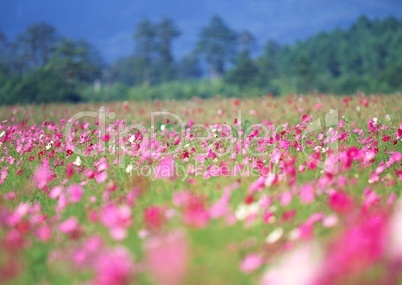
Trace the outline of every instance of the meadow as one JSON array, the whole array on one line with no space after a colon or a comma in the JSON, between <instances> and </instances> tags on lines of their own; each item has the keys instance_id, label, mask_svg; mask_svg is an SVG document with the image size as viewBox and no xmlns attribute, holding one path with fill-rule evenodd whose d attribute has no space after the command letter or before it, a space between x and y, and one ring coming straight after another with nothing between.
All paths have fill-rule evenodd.
<instances>
[{"instance_id":1,"label":"meadow","mask_svg":"<svg viewBox=\"0 0 402 285\"><path fill-rule=\"evenodd\" d=\"M351 96L338 96L314 93L273 97L269 95L259 98L223 98L151 101L139 101L75 104L53 104L0 107L0 279L2 284L250 284L274 285L287 284L402 284L402 276L402 102L400 93L391 95L358 93Z\"/></svg>"}]
</instances>

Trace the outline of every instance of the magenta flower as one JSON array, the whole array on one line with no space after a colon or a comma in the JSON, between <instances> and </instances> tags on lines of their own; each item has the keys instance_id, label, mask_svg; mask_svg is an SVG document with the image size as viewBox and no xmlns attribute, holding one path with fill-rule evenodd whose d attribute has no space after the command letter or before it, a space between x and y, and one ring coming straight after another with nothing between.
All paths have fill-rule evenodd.
<instances>
[{"instance_id":1,"label":"magenta flower","mask_svg":"<svg viewBox=\"0 0 402 285\"><path fill-rule=\"evenodd\" d=\"M148 269L156 284L161 285L181 285L187 271L188 261L188 248L186 236L181 232L173 232L166 235L160 235L152 237L148 240L146 242L145 246L147 258L147 263Z\"/></svg>"},{"instance_id":2,"label":"magenta flower","mask_svg":"<svg viewBox=\"0 0 402 285\"><path fill-rule=\"evenodd\" d=\"M353 209L353 201L346 193L338 191L330 195L329 200L329 206L336 212L345 214L349 212Z\"/></svg>"},{"instance_id":3,"label":"magenta flower","mask_svg":"<svg viewBox=\"0 0 402 285\"><path fill-rule=\"evenodd\" d=\"M36 171L34 175L34 180L36 184L39 189L44 189L47 185L53 178L53 174L51 170L45 165L41 165Z\"/></svg>"},{"instance_id":4,"label":"magenta flower","mask_svg":"<svg viewBox=\"0 0 402 285\"><path fill-rule=\"evenodd\" d=\"M175 165L174 158L170 157L168 157L161 160L158 166L156 166L155 171L155 178L159 178L166 179L172 178L176 176L175 169Z\"/></svg>"},{"instance_id":5,"label":"magenta flower","mask_svg":"<svg viewBox=\"0 0 402 285\"><path fill-rule=\"evenodd\" d=\"M146 208L144 211L144 221L148 229L157 229L161 227L164 224L165 220L164 211L162 207L154 206L153 206Z\"/></svg>"},{"instance_id":6,"label":"magenta flower","mask_svg":"<svg viewBox=\"0 0 402 285\"><path fill-rule=\"evenodd\" d=\"M105 251L100 254L95 262L94 267L95 272L96 276L93 282L94 285L120 285L131 284L132 279L135 272L135 265L129 252L124 248L116 248L118 249Z\"/></svg>"}]
</instances>

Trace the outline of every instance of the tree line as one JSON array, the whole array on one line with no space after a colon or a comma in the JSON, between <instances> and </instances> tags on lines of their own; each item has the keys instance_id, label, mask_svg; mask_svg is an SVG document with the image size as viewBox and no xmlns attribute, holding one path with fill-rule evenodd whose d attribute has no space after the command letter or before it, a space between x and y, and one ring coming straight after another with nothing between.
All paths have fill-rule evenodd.
<instances>
[{"instance_id":1,"label":"tree line","mask_svg":"<svg viewBox=\"0 0 402 285\"><path fill-rule=\"evenodd\" d=\"M192 94L184 94L185 86L201 80L205 85L207 80L219 85L224 96L240 96L234 92L263 94L267 92L275 94L291 92L309 92L315 90L340 94L349 94L359 90L367 92L393 92L402 90L402 21L392 17L381 20L361 16L348 30L336 29L329 32L322 32L306 40L289 45L282 45L270 39L261 48L257 38L249 31L237 31L233 29L218 16L214 16L200 32L195 46L191 52L179 59L174 58L173 43L182 33L172 19L165 17L155 22L145 19L138 23L133 34L133 53L108 65L104 63L99 53L93 45L84 39L76 40L61 36L52 25L41 23L32 25L14 39L10 41L4 32L0 31L0 104L64 101L95 100L118 100L130 98L131 90L143 91L136 99L147 99L150 89L163 90L158 86L174 86L166 96L170 98L188 97ZM100 98L98 92L109 93ZM156 94L151 96L164 98L163 94ZM197 89L186 88L193 91L197 96ZM179 86L173 82L182 82Z\"/></svg>"}]
</instances>

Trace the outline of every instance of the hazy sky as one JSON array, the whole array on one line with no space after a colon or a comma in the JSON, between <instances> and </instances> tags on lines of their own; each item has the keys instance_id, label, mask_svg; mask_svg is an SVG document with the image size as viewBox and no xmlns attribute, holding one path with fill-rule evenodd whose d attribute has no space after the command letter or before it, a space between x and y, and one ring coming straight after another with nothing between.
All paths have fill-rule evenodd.
<instances>
[{"instance_id":1,"label":"hazy sky","mask_svg":"<svg viewBox=\"0 0 402 285\"><path fill-rule=\"evenodd\" d=\"M402 18L402 0L260 0L106 0L0 0L0 27L10 39L21 32L30 24L41 21L47 22L55 26L61 35L76 38L86 38L98 48L106 62L110 62L122 56L128 55L133 51L134 43L132 36L137 22L142 19L147 18L158 20L164 15L173 18L182 32L182 36L174 43L175 53L180 56L191 51L201 28L207 24L211 16L215 14L221 15L231 27L239 31L247 29L256 35L261 46L269 37L282 43L290 43L298 39L304 39L322 30L330 30L337 27L346 28L357 19L359 15L364 14L371 18L382 18L392 15L398 18Z\"/></svg>"}]
</instances>

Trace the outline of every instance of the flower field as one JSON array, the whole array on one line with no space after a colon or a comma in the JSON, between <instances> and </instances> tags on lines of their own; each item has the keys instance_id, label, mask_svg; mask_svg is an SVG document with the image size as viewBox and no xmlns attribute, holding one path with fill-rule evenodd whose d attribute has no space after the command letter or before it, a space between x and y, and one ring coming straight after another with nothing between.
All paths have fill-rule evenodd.
<instances>
[{"instance_id":1,"label":"flower field","mask_svg":"<svg viewBox=\"0 0 402 285\"><path fill-rule=\"evenodd\" d=\"M316 94L246 99L195 99L179 102L170 101L126 102L99 104L17 106L0 108L0 284L259 284L265 285L296 284L402 284L402 95L365 95L360 93L349 97Z\"/></svg>"}]
</instances>

